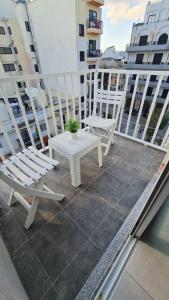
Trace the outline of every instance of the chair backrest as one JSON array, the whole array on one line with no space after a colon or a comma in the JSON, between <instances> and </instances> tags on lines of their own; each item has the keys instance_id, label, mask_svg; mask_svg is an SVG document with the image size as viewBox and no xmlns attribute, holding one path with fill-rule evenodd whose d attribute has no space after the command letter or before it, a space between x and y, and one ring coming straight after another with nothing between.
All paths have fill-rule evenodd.
<instances>
[{"instance_id":1,"label":"chair backrest","mask_svg":"<svg viewBox=\"0 0 169 300\"><path fill-rule=\"evenodd\" d=\"M112 118L117 120L119 116L120 111L122 102L123 101L124 91L110 91L98 89L97 92L94 102L93 115L99 115L106 118Z\"/></svg>"}]
</instances>

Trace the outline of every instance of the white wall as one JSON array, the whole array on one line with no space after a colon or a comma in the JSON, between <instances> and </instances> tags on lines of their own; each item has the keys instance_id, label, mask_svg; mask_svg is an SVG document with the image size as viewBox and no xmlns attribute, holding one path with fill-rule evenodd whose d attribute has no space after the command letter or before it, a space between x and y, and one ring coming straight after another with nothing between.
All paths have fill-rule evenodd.
<instances>
[{"instance_id":1,"label":"white wall","mask_svg":"<svg viewBox=\"0 0 169 300\"><path fill-rule=\"evenodd\" d=\"M42 73L53 73L58 72L73 71L77 70L77 58L76 35L76 27L75 4L75 0L65 0L59 1L53 0L49 0L46 6L46 0L37 0L29 3L29 11L31 19L33 26L33 32L35 37L39 55L41 65Z\"/></svg>"}]
</instances>

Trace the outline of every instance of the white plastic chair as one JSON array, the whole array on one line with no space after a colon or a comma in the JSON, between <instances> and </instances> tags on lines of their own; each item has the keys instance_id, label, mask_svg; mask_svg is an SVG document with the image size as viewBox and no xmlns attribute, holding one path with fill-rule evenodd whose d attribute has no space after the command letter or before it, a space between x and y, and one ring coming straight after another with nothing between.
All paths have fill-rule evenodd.
<instances>
[{"instance_id":1,"label":"white plastic chair","mask_svg":"<svg viewBox=\"0 0 169 300\"><path fill-rule=\"evenodd\" d=\"M105 154L104 152L105 157L107 155L110 148L111 143L113 143L113 138L118 119L124 94L124 92L122 91L117 91L97 90L97 94L93 104L94 104L93 111L92 115L88 117L83 119L82 122L83 123L88 126L89 130L91 130L93 133L103 137L107 137L108 139L108 143L102 143L102 146L106 147ZM102 135L97 132L93 129L98 128L104 130L106 133L106 135ZM111 115L111 118L108 118L109 115ZM103 116L103 112L105 116L104 118Z\"/></svg>"},{"instance_id":2,"label":"white plastic chair","mask_svg":"<svg viewBox=\"0 0 169 300\"><path fill-rule=\"evenodd\" d=\"M42 198L51 199L55 201L61 201L64 197L64 195L55 193L46 186L43 182L43 178L45 174L49 171L53 169L59 164L59 162L50 158L43 154L32 146L12 156L8 159L4 160L0 166L0 179L1 179L12 188L12 189L8 203L9 207L16 202L16 199L28 212L25 224L27 230L34 221L39 199L37 198ZM32 202L30 205L27 201L22 195L23 194L32 197ZM39 183L40 185L40 190L33 187L33 185Z\"/></svg>"}]
</instances>

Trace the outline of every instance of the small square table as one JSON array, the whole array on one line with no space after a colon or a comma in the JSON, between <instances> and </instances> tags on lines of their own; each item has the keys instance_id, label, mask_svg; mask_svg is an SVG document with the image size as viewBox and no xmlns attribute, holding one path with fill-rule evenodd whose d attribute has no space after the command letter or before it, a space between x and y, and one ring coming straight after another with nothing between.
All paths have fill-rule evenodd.
<instances>
[{"instance_id":1,"label":"small square table","mask_svg":"<svg viewBox=\"0 0 169 300\"><path fill-rule=\"evenodd\" d=\"M51 159L53 156L53 151L55 151L67 158L69 161L70 171L71 175L71 179L72 185L76 187L80 185L81 183L80 161L80 158L97 147L98 149L98 157L99 167L103 166L102 165L102 156L101 139L102 138L90 133L83 130L79 130L78 133L78 138L76 139L72 139L71 134L68 132L61 133L54 137L49 139L49 152Z\"/></svg>"}]
</instances>

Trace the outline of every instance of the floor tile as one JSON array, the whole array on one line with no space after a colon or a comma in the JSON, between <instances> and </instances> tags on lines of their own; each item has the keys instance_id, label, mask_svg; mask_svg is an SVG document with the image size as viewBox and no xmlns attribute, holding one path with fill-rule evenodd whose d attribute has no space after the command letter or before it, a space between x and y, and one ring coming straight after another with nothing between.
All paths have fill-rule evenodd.
<instances>
[{"instance_id":1,"label":"floor tile","mask_svg":"<svg viewBox=\"0 0 169 300\"><path fill-rule=\"evenodd\" d=\"M12 259L17 272L24 287L28 295L29 299L34 300L40 299L48 288L50 287L51 283L47 275L39 261L34 253L31 248L30 248L28 243L27 243L15 253L13 254Z\"/></svg>"},{"instance_id":2,"label":"floor tile","mask_svg":"<svg viewBox=\"0 0 169 300\"><path fill-rule=\"evenodd\" d=\"M26 235L24 233L23 229L18 222L15 217L13 213L10 211L9 213L3 216L0 220L0 232L4 241L5 244L9 252L11 253L16 249L20 247L27 239Z\"/></svg>"},{"instance_id":3,"label":"floor tile","mask_svg":"<svg viewBox=\"0 0 169 300\"><path fill-rule=\"evenodd\" d=\"M58 300L60 299L60 295L62 295L56 291L56 290L53 286L50 288L49 289L45 294L40 300Z\"/></svg>"},{"instance_id":4,"label":"floor tile","mask_svg":"<svg viewBox=\"0 0 169 300\"><path fill-rule=\"evenodd\" d=\"M142 186L140 187L136 185L131 185L127 190L125 194L123 195L118 204L118 209L121 213L127 217L127 216L138 200L141 195L143 190Z\"/></svg>"},{"instance_id":5,"label":"floor tile","mask_svg":"<svg viewBox=\"0 0 169 300\"><path fill-rule=\"evenodd\" d=\"M59 300L71 300L75 299L76 296L79 291L82 287L85 282L100 258L102 253L100 251L92 242L88 241L87 241L78 254L73 260L70 265L66 268L62 274L58 279L55 284L56 289L61 291L63 293L63 297L61 294Z\"/></svg>"},{"instance_id":6,"label":"floor tile","mask_svg":"<svg viewBox=\"0 0 169 300\"><path fill-rule=\"evenodd\" d=\"M124 182L119 178L117 178L111 175L106 171L103 175L104 176L99 177L91 186L91 190L92 189L102 197L108 201L111 205L113 205L120 200L120 199L129 186L128 184Z\"/></svg>"},{"instance_id":7,"label":"floor tile","mask_svg":"<svg viewBox=\"0 0 169 300\"><path fill-rule=\"evenodd\" d=\"M44 228L36 233L30 241L32 248L36 253L39 259L53 282L57 278L70 261L80 249L86 240L86 236L70 218L61 210L52 220L51 222L47 224Z\"/></svg>"},{"instance_id":8,"label":"floor tile","mask_svg":"<svg viewBox=\"0 0 169 300\"><path fill-rule=\"evenodd\" d=\"M124 221L124 217L121 216L116 209L113 209L111 213L107 215L105 219L103 222L97 229L91 238L101 249L106 250L108 246L115 236L120 228Z\"/></svg>"},{"instance_id":9,"label":"floor tile","mask_svg":"<svg viewBox=\"0 0 169 300\"><path fill-rule=\"evenodd\" d=\"M48 199L42 199L42 197L39 201L39 202L37 210L33 224L31 225L29 229L27 229L24 227L27 215L27 211L25 209L21 204L17 203L16 204L12 206L12 212L13 210L15 216L21 227L22 227L25 234L28 238L32 237L33 234L38 231L44 226L60 211L60 207L57 204L57 203L52 200Z\"/></svg>"},{"instance_id":10,"label":"floor tile","mask_svg":"<svg viewBox=\"0 0 169 300\"><path fill-rule=\"evenodd\" d=\"M86 234L91 235L92 235L94 231L95 231L102 222L105 217L110 211L112 208L94 192L92 190L88 189L83 192L83 193L79 194L77 198L67 207L65 211L69 214L74 221L84 230Z\"/></svg>"},{"instance_id":11,"label":"floor tile","mask_svg":"<svg viewBox=\"0 0 169 300\"><path fill-rule=\"evenodd\" d=\"M111 299L114 300L153 300L146 292L143 288L138 285L127 273L128 272L125 272L120 281L119 284L116 289L114 294Z\"/></svg>"},{"instance_id":12,"label":"floor tile","mask_svg":"<svg viewBox=\"0 0 169 300\"><path fill-rule=\"evenodd\" d=\"M142 193L150 181L152 177L152 173L145 170L134 179L136 180L133 180L133 185L138 186L136 187L142 190Z\"/></svg>"},{"instance_id":13,"label":"floor tile","mask_svg":"<svg viewBox=\"0 0 169 300\"><path fill-rule=\"evenodd\" d=\"M140 171L143 171L143 169L133 165L129 163L124 162L121 158L119 161L115 163L107 170L108 174L112 175L126 183L131 184L133 183L133 181L138 174L142 172Z\"/></svg>"}]
</instances>

